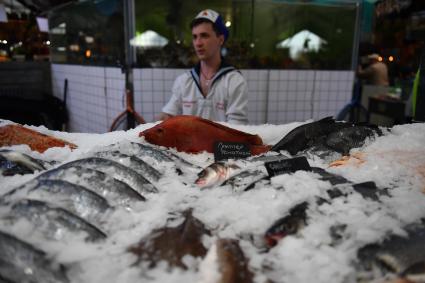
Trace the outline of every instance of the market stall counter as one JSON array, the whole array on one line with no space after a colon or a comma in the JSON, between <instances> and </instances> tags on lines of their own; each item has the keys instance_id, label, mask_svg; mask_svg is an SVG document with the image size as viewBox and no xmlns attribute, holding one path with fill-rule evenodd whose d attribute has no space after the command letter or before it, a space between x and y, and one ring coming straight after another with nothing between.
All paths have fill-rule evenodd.
<instances>
[{"instance_id":1,"label":"market stall counter","mask_svg":"<svg viewBox=\"0 0 425 283\"><path fill-rule=\"evenodd\" d=\"M18 125L12 121L0 120L0 255L4 263L0 267L0 278L13 282L396 282L400 280L419 283L425 272L425 124L405 124L388 128L339 122L329 117L314 121L295 122L283 125L232 125L186 116L168 122L144 124L130 130L98 134L72 133L53 131L41 126Z\"/></svg>"}]
</instances>

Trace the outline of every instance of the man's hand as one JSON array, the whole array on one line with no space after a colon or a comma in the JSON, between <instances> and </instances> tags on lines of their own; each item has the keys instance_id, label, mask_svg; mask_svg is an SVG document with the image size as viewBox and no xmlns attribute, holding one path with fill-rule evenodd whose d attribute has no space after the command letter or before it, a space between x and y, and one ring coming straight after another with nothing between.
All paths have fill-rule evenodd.
<instances>
[{"instance_id":1,"label":"man's hand","mask_svg":"<svg viewBox=\"0 0 425 283\"><path fill-rule=\"evenodd\" d=\"M164 121L172 117L174 116L163 112L160 114L159 113L158 120L160 120Z\"/></svg>"}]
</instances>

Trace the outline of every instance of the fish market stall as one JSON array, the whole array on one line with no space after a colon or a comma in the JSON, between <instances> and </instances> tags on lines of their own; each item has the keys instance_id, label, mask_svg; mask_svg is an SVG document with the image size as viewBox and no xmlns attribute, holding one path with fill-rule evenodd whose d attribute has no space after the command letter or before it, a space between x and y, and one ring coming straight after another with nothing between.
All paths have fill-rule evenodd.
<instances>
[{"instance_id":1,"label":"fish market stall","mask_svg":"<svg viewBox=\"0 0 425 283\"><path fill-rule=\"evenodd\" d=\"M337 122L330 118L279 125L244 126L210 122L202 119L184 116L164 122L140 125L134 129L101 134L69 133L49 130L45 127L23 126L0 119L0 279L10 282L201 282L399 282L424 282L425 274L425 124L408 124L386 128ZM233 151L237 145L244 145L249 151L244 157L216 160L218 143Z\"/></svg>"}]
</instances>

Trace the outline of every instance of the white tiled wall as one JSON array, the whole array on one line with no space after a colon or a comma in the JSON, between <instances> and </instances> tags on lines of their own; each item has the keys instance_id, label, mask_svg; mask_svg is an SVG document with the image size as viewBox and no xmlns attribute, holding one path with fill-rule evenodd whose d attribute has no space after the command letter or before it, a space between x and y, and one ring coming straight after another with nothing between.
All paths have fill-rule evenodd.
<instances>
[{"instance_id":1,"label":"white tiled wall","mask_svg":"<svg viewBox=\"0 0 425 283\"><path fill-rule=\"evenodd\" d=\"M72 65L66 65L52 64L52 80L53 94L62 99L64 96L64 87L65 79L68 79L67 107L69 116L68 131L75 132L103 133L107 131L112 123L113 119L125 108L123 101L124 97L124 76L119 68L112 68Z\"/></svg>"},{"instance_id":2,"label":"white tiled wall","mask_svg":"<svg viewBox=\"0 0 425 283\"><path fill-rule=\"evenodd\" d=\"M278 70L241 70L248 83L249 94L248 117L251 124L281 124L296 121L304 121L308 119L318 119L327 116L336 116L346 103L350 101L354 75L352 71L279 70ZM112 68L66 65L52 65L53 90L55 95L62 99L64 79L68 78L68 98L67 105L70 116L70 131L77 132L93 132L102 133L107 132L115 117L125 109L124 93L125 77L119 68ZM155 121L163 106L168 100L171 95L171 89L175 78L186 70L182 69L150 69L134 69L134 96L135 110L144 117L147 122Z\"/></svg>"}]
</instances>

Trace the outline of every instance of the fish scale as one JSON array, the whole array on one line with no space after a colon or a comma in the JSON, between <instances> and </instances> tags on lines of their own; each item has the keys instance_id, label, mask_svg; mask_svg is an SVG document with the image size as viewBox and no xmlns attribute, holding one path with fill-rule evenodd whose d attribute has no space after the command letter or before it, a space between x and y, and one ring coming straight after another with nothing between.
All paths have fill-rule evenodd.
<instances>
[{"instance_id":1,"label":"fish scale","mask_svg":"<svg viewBox=\"0 0 425 283\"><path fill-rule=\"evenodd\" d=\"M140 158L144 157L149 157L154 159L160 162L168 162L176 164L179 168L183 170L188 169L194 171L202 169L202 168L198 166L187 161L169 150L160 149L160 148L149 145L137 143L131 143L131 146L137 149L136 154Z\"/></svg>"},{"instance_id":2,"label":"fish scale","mask_svg":"<svg viewBox=\"0 0 425 283\"><path fill-rule=\"evenodd\" d=\"M63 265L53 264L47 257L46 253L19 239L9 234L0 231L0 282L28 282L59 283L69 282L66 276Z\"/></svg>"},{"instance_id":3,"label":"fish scale","mask_svg":"<svg viewBox=\"0 0 425 283\"><path fill-rule=\"evenodd\" d=\"M107 210L111 208L106 199L96 193L91 191L84 187L62 180L45 180L41 179L30 182L19 187L1 197L2 201L6 201L8 202L22 198L27 198L44 201L49 201L85 219L98 225L100 225L100 220Z\"/></svg>"},{"instance_id":4,"label":"fish scale","mask_svg":"<svg viewBox=\"0 0 425 283\"><path fill-rule=\"evenodd\" d=\"M86 168L95 169L110 175L115 178L127 184L136 190L140 193L148 193L159 191L145 178L132 169L125 166L117 162L107 159L96 157L91 157L68 162L60 167L64 168L76 166L80 166Z\"/></svg>"},{"instance_id":5,"label":"fish scale","mask_svg":"<svg viewBox=\"0 0 425 283\"><path fill-rule=\"evenodd\" d=\"M36 229L40 229L49 237L54 238L61 237L64 230L73 233L85 232L87 235L86 239L90 241L94 241L106 238L106 234L94 225L81 218L62 208L56 207L46 202L36 200L22 199L12 205L10 209L10 214L8 215L10 219L19 219L20 217L24 217L29 220L35 225Z\"/></svg>"},{"instance_id":6,"label":"fish scale","mask_svg":"<svg viewBox=\"0 0 425 283\"><path fill-rule=\"evenodd\" d=\"M36 178L37 180L46 179L59 179L68 181L85 187L92 191L93 191L105 198L111 205L126 205L135 201L143 201L146 199L138 192L125 183L115 179L100 171L75 165L77 166L61 166L43 173Z\"/></svg>"},{"instance_id":7,"label":"fish scale","mask_svg":"<svg viewBox=\"0 0 425 283\"><path fill-rule=\"evenodd\" d=\"M94 154L95 156L116 161L123 165L131 168L138 173L151 182L157 182L162 176L162 174L154 168L141 159L121 153L117 151L101 151L103 152L98 152Z\"/></svg>"}]
</instances>

